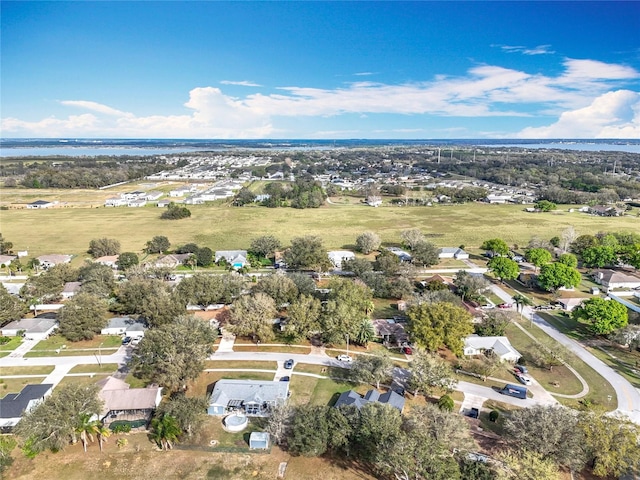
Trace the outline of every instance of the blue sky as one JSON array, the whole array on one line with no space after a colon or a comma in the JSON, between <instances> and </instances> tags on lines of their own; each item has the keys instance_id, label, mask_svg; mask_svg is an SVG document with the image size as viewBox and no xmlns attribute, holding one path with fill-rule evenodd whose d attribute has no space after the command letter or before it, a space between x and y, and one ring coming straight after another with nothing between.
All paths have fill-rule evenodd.
<instances>
[{"instance_id":1,"label":"blue sky","mask_svg":"<svg viewBox=\"0 0 640 480\"><path fill-rule=\"evenodd\" d=\"M80 2L13 2L1 1L1 123L2 137L230 138L640 138L640 2Z\"/></svg>"}]
</instances>

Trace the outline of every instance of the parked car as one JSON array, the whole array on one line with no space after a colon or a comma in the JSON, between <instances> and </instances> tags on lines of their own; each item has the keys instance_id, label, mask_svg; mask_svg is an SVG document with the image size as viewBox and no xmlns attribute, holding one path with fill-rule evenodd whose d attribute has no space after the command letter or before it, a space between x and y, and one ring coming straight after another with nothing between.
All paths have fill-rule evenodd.
<instances>
[{"instance_id":1,"label":"parked car","mask_svg":"<svg viewBox=\"0 0 640 480\"><path fill-rule=\"evenodd\" d=\"M405 389L402 387L396 387L393 391L399 395L404 397L405 393Z\"/></svg>"},{"instance_id":2,"label":"parked car","mask_svg":"<svg viewBox=\"0 0 640 480\"><path fill-rule=\"evenodd\" d=\"M412 355L412 348L408 346L404 346L402 350L404 354L408 355Z\"/></svg>"},{"instance_id":3,"label":"parked car","mask_svg":"<svg viewBox=\"0 0 640 480\"><path fill-rule=\"evenodd\" d=\"M132 339L130 336L125 336L122 341L122 345L129 345L131 343Z\"/></svg>"},{"instance_id":4,"label":"parked car","mask_svg":"<svg viewBox=\"0 0 640 480\"><path fill-rule=\"evenodd\" d=\"M512 307L513 305L509 303L505 303L498 305L498 308L505 309L513 308Z\"/></svg>"},{"instance_id":5,"label":"parked car","mask_svg":"<svg viewBox=\"0 0 640 480\"><path fill-rule=\"evenodd\" d=\"M515 365L514 368L515 371L522 374L527 374L529 373L527 367L526 367L522 365Z\"/></svg>"},{"instance_id":6,"label":"parked car","mask_svg":"<svg viewBox=\"0 0 640 480\"><path fill-rule=\"evenodd\" d=\"M469 417L476 419L479 417L479 409L477 408L470 408L467 414Z\"/></svg>"},{"instance_id":7,"label":"parked car","mask_svg":"<svg viewBox=\"0 0 640 480\"><path fill-rule=\"evenodd\" d=\"M288 376L284 376L280 378L280 381L284 382L288 382L290 381L290 377Z\"/></svg>"},{"instance_id":8,"label":"parked car","mask_svg":"<svg viewBox=\"0 0 640 480\"><path fill-rule=\"evenodd\" d=\"M353 360L351 356L344 354L342 354L337 356L337 360L344 362L352 362Z\"/></svg>"},{"instance_id":9,"label":"parked car","mask_svg":"<svg viewBox=\"0 0 640 480\"><path fill-rule=\"evenodd\" d=\"M289 359L284 362L284 368L287 369L292 369L294 365L294 361L293 359Z\"/></svg>"},{"instance_id":10,"label":"parked car","mask_svg":"<svg viewBox=\"0 0 640 480\"><path fill-rule=\"evenodd\" d=\"M516 378L523 384L526 385L530 385L532 384L532 380L528 377L522 374L516 374Z\"/></svg>"}]
</instances>

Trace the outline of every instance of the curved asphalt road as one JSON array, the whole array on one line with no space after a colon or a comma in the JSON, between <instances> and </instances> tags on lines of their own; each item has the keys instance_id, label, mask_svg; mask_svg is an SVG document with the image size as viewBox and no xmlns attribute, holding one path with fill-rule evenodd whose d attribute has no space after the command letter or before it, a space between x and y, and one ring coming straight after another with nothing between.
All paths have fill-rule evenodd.
<instances>
[{"instance_id":1,"label":"curved asphalt road","mask_svg":"<svg viewBox=\"0 0 640 480\"><path fill-rule=\"evenodd\" d=\"M534 324L546 333L571 351L582 360L590 366L599 374L610 383L616 392L618 404L617 410L613 411L627 417L636 424L640 424L640 392L628 381L614 370L588 351L579 343L560 332L543 319L537 315L531 307L524 307L523 313L526 317L531 319ZM503 300L508 303L512 303L513 299L509 294L497 286L492 284L492 291Z\"/></svg>"}]
</instances>

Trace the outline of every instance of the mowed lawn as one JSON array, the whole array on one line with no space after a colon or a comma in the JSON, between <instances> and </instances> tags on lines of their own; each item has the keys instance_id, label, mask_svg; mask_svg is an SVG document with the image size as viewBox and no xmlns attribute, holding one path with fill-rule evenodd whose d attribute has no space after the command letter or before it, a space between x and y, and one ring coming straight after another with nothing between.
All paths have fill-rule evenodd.
<instances>
[{"instance_id":1,"label":"mowed lawn","mask_svg":"<svg viewBox=\"0 0 640 480\"><path fill-rule=\"evenodd\" d=\"M640 217L596 217L577 212L569 213L564 205L558 212L536 214L524 212L522 206L475 204L427 207L387 207L373 208L362 205L326 205L318 209L269 208L256 206L244 207L232 207L228 205L212 205L190 206L192 218L175 221L160 220L161 209L154 206L139 208L58 208L46 210L9 210L0 212L3 235L19 248L28 248L31 257L49 253L64 253L85 256L90 240L104 236L119 239L123 251L140 252L147 241L156 235L166 235L174 246L192 242L218 250L250 247L251 238L266 234L276 235L285 245L294 237L304 235L319 235L328 249L353 248L357 235L366 230L376 231L386 243L400 242L400 231L411 228L419 228L438 246L463 246L476 249L486 239L499 236L509 244L526 244L533 235L547 239L560 234L568 226L574 226L579 235L604 231L634 232L640 228Z\"/></svg>"}]
</instances>

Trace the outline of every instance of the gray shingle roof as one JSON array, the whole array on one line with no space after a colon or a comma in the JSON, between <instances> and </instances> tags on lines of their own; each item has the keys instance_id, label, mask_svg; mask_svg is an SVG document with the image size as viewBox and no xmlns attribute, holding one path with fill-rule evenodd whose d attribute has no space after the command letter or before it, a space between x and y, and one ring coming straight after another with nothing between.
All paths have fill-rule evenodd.
<instances>
[{"instance_id":1,"label":"gray shingle roof","mask_svg":"<svg viewBox=\"0 0 640 480\"><path fill-rule=\"evenodd\" d=\"M344 392L340 395L334 406L337 407L344 405L353 405L358 409L369 403L376 402L390 405L399 410L402 411L405 401L404 397L391 390L381 394L376 389L370 389L363 398L356 392L352 390Z\"/></svg>"},{"instance_id":2,"label":"gray shingle roof","mask_svg":"<svg viewBox=\"0 0 640 480\"><path fill-rule=\"evenodd\" d=\"M19 394L10 394L0 400L0 418L16 418L21 417L24 411L28 406L30 401L40 399L45 396L49 390L53 389L53 384L29 384L24 387Z\"/></svg>"}]
</instances>

